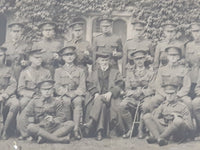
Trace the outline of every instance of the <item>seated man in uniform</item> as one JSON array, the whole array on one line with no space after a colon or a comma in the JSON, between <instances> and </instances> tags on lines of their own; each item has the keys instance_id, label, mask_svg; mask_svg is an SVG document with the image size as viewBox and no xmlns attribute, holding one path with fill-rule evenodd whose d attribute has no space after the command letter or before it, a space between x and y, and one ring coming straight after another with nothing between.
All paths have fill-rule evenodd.
<instances>
[{"instance_id":1,"label":"seated man in uniform","mask_svg":"<svg viewBox=\"0 0 200 150\"><path fill-rule=\"evenodd\" d=\"M27 121L26 116L24 116L23 110L27 105L33 98L37 91L36 90L36 85L40 82L48 79L52 79L51 75L49 70L46 69L41 66L43 60L41 55L43 54L42 50L40 49L34 49L30 51L29 56L29 60L31 63L31 65L22 71L19 78L18 85L18 93L20 97L20 104L21 110L17 120L17 123L18 131L19 129L21 136L18 138L22 140L27 138L27 136L28 136L26 131L27 127Z\"/></svg>"},{"instance_id":2,"label":"seated man in uniform","mask_svg":"<svg viewBox=\"0 0 200 150\"><path fill-rule=\"evenodd\" d=\"M67 118L70 119L73 117L74 123L75 123L74 132L75 139L80 140L81 138L79 131L79 126L81 122L83 111L83 102L86 89L85 80L86 82L84 70L80 68L74 64L74 61L76 57L75 49L77 49L73 46L67 46L65 47L59 51L59 55L60 55L65 64L61 67L55 70L55 74L54 78L55 82L55 90L57 95L62 97L63 101L64 101Z\"/></svg>"},{"instance_id":3,"label":"seated man in uniform","mask_svg":"<svg viewBox=\"0 0 200 150\"><path fill-rule=\"evenodd\" d=\"M3 124L3 120L5 120L2 133L2 139L4 140L8 139L8 135L7 132L10 126L16 118L19 108L19 102L15 94L17 86L17 82L16 81L13 73L11 67L6 66L5 63L5 51L6 49L2 47L0 47L0 86L0 94L1 116L2 118L0 118ZM8 110L8 114L7 112L6 118L3 118L3 115L4 110Z\"/></svg>"},{"instance_id":4,"label":"seated man in uniform","mask_svg":"<svg viewBox=\"0 0 200 150\"><path fill-rule=\"evenodd\" d=\"M198 138L199 140L200 130L200 70L199 70L197 83L194 91L196 96L192 101L193 111L196 121L197 129L196 135L195 135L197 140Z\"/></svg>"},{"instance_id":5,"label":"seated man in uniform","mask_svg":"<svg viewBox=\"0 0 200 150\"><path fill-rule=\"evenodd\" d=\"M176 46L177 45L169 45L165 50L167 54L168 64L165 66L159 68L158 73L155 80L155 96L144 102L142 106L144 113L150 112L161 104L165 99L166 95L162 86L162 78L163 76L176 77L179 79L179 87L177 93L176 93L180 100L185 103L188 107L191 112L192 110L192 106L191 99L188 95L188 94L190 90L191 82L188 72L188 68L182 63L183 61L181 60L182 56L182 52L181 48Z\"/></svg>"},{"instance_id":6,"label":"seated man in uniform","mask_svg":"<svg viewBox=\"0 0 200 150\"><path fill-rule=\"evenodd\" d=\"M92 130L91 129L95 128L95 131L91 134L97 134L97 135L96 139L100 141L101 140L102 140L103 135L108 135L109 127L110 122L112 118L114 119L112 115L110 115L110 112L112 112L111 107L115 104L113 104L115 100L119 96L121 89L122 88L117 87L115 83L122 79L122 77L117 69L112 68L109 64L111 57L110 53L105 51L100 51L96 53L96 57L98 65L98 69L92 72L92 76L90 77L88 82L90 83L88 89L90 89L90 92L93 93L94 97L91 101L91 110L88 110L88 107L86 111L89 111L89 121L85 124L84 125L85 128L88 132Z\"/></svg>"},{"instance_id":7,"label":"seated man in uniform","mask_svg":"<svg viewBox=\"0 0 200 150\"><path fill-rule=\"evenodd\" d=\"M74 125L73 121L67 120L66 121L66 116L64 110L64 108L60 99L56 99L53 97L53 93L54 89L53 90L54 81L52 80L46 80L39 83L38 86L40 94L31 101L25 109L25 113L28 118L29 123L28 127L28 131L29 135L33 135L37 137L37 142L40 143L45 140L49 141L50 142L56 142L68 144L69 142L70 137L70 133L73 131Z\"/></svg>"},{"instance_id":8,"label":"seated man in uniform","mask_svg":"<svg viewBox=\"0 0 200 150\"><path fill-rule=\"evenodd\" d=\"M152 85L149 83L152 83L154 78L154 74L153 70L154 69L149 66L145 66L145 63L147 54L147 50L145 50L145 47L141 47L133 51L129 52L129 59L133 60L134 64L131 69L127 70L126 79L126 87L125 94L124 98L120 104L120 109L124 124L125 124L127 133L123 135L123 138L127 138L130 137L131 131L131 126L133 121L133 117L134 111L140 101L145 101L146 98L150 96L154 95L154 90L148 87ZM143 134L142 129L143 129L142 120L139 127L138 139L139 138L143 138Z\"/></svg>"},{"instance_id":9,"label":"seated man in uniform","mask_svg":"<svg viewBox=\"0 0 200 150\"><path fill-rule=\"evenodd\" d=\"M163 80L163 85L164 91L166 95L166 100L156 109L151 113L148 113L143 116L144 122L147 128L150 132L152 136L148 137L147 140L148 143L156 143L156 142L161 146L167 145L170 138L173 138L173 141L181 142L185 140L189 136L191 131L193 131L193 125L192 121L191 114L188 108L185 104L181 102L177 96L179 80L174 78L167 78L169 79L164 78L167 80Z\"/></svg>"}]
</instances>

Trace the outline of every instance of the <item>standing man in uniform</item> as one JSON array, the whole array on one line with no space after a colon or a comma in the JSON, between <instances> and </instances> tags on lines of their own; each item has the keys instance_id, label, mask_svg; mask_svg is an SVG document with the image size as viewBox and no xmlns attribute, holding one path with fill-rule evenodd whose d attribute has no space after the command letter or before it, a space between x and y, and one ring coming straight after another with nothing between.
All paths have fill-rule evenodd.
<instances>
[{"instance_id":1,"label":"standing man in uniform","mask_svg":"<svg viewBox=\"0 0 200 150\"><path fill-rule=\"evenodd\" d=\"M111 54L109 52L105 51L98 51L96 54L96 60L98 64L98 68L94 71L93 70L92 75L88 82L90 83L90 86L88 86L89 91L94 95L94 97L90 103L92 104L91 110L85 110L87 111L91 111L87 114L89 114L89 121L85 124L84 125L87 130L91 131L91 129L95 128L95 132L91 133L97 135L96 140L99 140L98 141L102 140L103 136L108 136L108 135L110 128L109 129L110 122L112 118L115 119L119 117L113 118L110 113L112 112L111 108L115 102L114 101L119 97L121 89L116 84L117 81L122 80L122 77L117 69L111 67L109 62L112 60Z\"/></svg>"},{"instance_id":2,"label":"standing man in uniform","mask_svg":"<svg viewBox=\"0 0 200 150\"><path fill-rule=\"evenodd\" d=\"M4 112L4 110L8 110L8 113L6 114L6 118L1 118L1 121L5 120L4 124L1 138L4 140L8 139L8 135L7 132L9 128L13 122L16 118L16 116L19 110L19 102L17 98L16 97L16 93L17 83L12 71L12 68L5 65L5 51L6 49L2 47L0 47L0 105L4 107L1 107L0 109L3 109L3 110L0 110L2 112L0 113ZM0 117L3 117L3 113L2 116Z\"/></svg>"},{"instance_id":3,"label":"standing man in uniform","mask_svg":"<svg viewBox=\"0 0 200 150\"><path fill-rule=\"evenodd\" d=\"M141 46L146 47L145 50L147 50L147 54L148 54L153 57L154 55L154 50L152 44L152 42L148 39L145 38L144 35L145 30L146 22L137 19L133 19L132 23L133 27L133 37L132 39L128 39L125 44L124 48L123 63L123 67L122 65L123 71L122 73L125 78L126 73L126 69L131 65L128 59L129 53L129 51L136 49Z\"/></svg>"},{"instance_id":4,"label":"standing man in uniform","mask_svg":"<svg viewBox=\"0 0 200 150\"><path fill-rule=\"evenodd\" d=\"M166 95L166 100L157 108L151 113L149 113L145 114L143 118L146 126L149 131L150 131L151 135L151 136L147 138L147 142L150 144L158 142L159 146L163 146L168 144L168 139L169 141L171 136L175 142L176 141L179 142L184 140L189 137L190 133L194 130L193 122L192 121L191 114L188 108L185 104L181 102L177 96L179 81L177 79L171 78L170 77L164 80L163 81L163 88Z\"/></svg>"},{"instance_id":5,"label":"standing man in uniform","mask_svg":"<svg viewBox=\"0 0 200 150\"><path fill-rule=\"evenodd\" d=\"M77 21L73 21L70 25L69 27L72 29L72 36L73 36L71 40L64 45L74 45L76 48L76 52L77 56L76 61L76 65L77 65L83 69L84 69L87 77L89 69L91 73L91 66L93 62L92 59L92 53L90 43L88 41L84 40L83 34L83 30L84 22ZM89 67L88 66L89 64Z\"/></svg>"},{"instance_id":6,"label":"standing man in uniform","mask_svg":"<svg viewBox=\"0 0 200 150\"><path fill-rule=\"evenodd\" d=\"M62 102L60 99L55 99L55 97L53 97L54 87L53 89L54 81L52 80L45 80L39 83L38 82L37 88L39 89L39 93L27 106L24 111L25 114L28 119L29 122L28 127L28 133L31 137L32 135L37 136L37 142L40 143L44 142L45 139L48 142L62 143L69 144L70 134L73 131L74 125L73 121L67 120L66 121L65 111L63 107Z\"/></svg>"},{"instance_id":7,"label":"standing man in uniform","mask_svg":"<svg viewBox=\"0 0 200 150\"><path fill-rule=\"evenodd\" d=\"M6 54L6 58L7 62L5 62L9 65L11 65L14 73L14 75L17 81L19 78L19 77L21 70L25 68L28 64L28 53L30 49L30 45L27 44L27 41L24 40L24 31L25 25L22 23L18 21L11 22L8 26L10 33L10 37L8 37L8 41L7 41L1 46L4 47L7 49Z\"/></svg>"},{"instance_id":8,"label":"standing man in uniform","mask_svg":"<svg viewBox=\"0 0 200 150\"><path fill-rule=\"evenodd\" d=\"M125 94L124 98L120 104L120 110L123 120L124 123L126 127L125 132L127 133L123 135L123 138L129 138L131 133L131 128L133 121L133 110L136 110L137 106L140 102L145 101L151 96L154 95L154 91L151 84L154 81L155 75L153 71L153 68L149 66L145 66L146 56L147 58L147 52L144 47L141 47L137 49L129 52L129 59L134 61L134 64L131 70L127 70L126 78L125 79L126 83ZM138 134L138 138L143 138L143 125L142 118L141 116L141 121L138 130L139 130Z\"/></svg>"},{"instance_id":9,"label":"standing man in uniform","mask_svg":"<svg viewBox=\"0 0 200 150\"><path fill-rule=\"evenodd\" d=\"M42 34L42 35L41 39L33 44L33 49L38 48L42 49L45 52L42 54L43 60L43 65L46 69L50 70L52 77L53 77L55 70L58 66L59 62L59 57L57 53L63 46L64 45L64 41L61 39L57 37L56 32L57 25L55 23L51 22L47 22L40 24L38 27L40 30Z\"/></svg>"},{"instance_id":10,"label":"standing man in uniform","mask_svg":"<svg viewBox=\"0 0 200 150\"><path fill-rule=\"evenodd\" d=\"M50 71L46 69L41 66L42 64L43 59L42 58L43 53L42 49L33 49L35 50L31 50L29 54L29 60L31 63L31 65L22 71L19 78L18 87L18 93L20 97L20 106L21 112L17 121L19 132L20 130L21 135L22 136L18 138L22 140L27 138L28 137L27 132L27 119L24 113L23 112L24 109L31 100L32 100L36 93L36 85L40 82L48 79L52 79Z\"/></svg>"},{"instance_id":11,"label":"standing man in uniform","mask_svg":"<svg viewBox=\"0 0 200 150\"><path fill-rule=\"evenodd\" d=\"M123 55L122 42L121 38L116 35L115 36L112 32L112 24L113 20L110 18L106 17L102 17L100 20L100 27L102 32L103 33L94 38L93 44L94 48L93 55L93 60L95 63L96 57L96 53L99 51L108 51L111 55L111 59L110 64L111 62L111 67L118 69L118 60L122 58Z\"/></svg>"},{"instance_id":12,"label":"standing man in uniform","mask_svg":"<svg viewBox=\"0 0 200 150\"><path fill-rule=\"evenodd\" d=\"M157 70L160 66L167 65L167 57L165 52L165 48L169 46L167 45L171 45L175 43L177 44L181 44L179 45L182 46L182 50L183 50L183 46L184 44L180 41L178 42L177 38L176 40L176 36L177 30L176 32L177 24L170 21L168 21L162 24L163 34L165 38L163 40L159 41L156 47L154 59L154 69ZM182 52L182 53L184 57L184 52Z\"/></svg>"},{"instance_id":13,"label":"standing man in uniform","mask_svg":"<svg viewBox=\"0 0 200 150\"><path fill-rule=\"evenodd\" d=\"M75 139L80 140L81 138L79 131L79 127L83 114L83 103L86 90L86 80L84 70L80 68L74 64L74 61L76 57L75 50L76 52L76 47L74 46L67 46L62 49L59 52L60 55L65 64L61 67L57 69L56 69L54 78L55 82L55 90L57 95L62 97L62 99L64 102L64 107L66 111L67 119L71 120L73 115L74 124L75 122L74 133Z\"/></svg>"},{"instance_id":14,"label":"standing man in uniform","mask_svg":"<svg viewBox=\"0 0 200 150\"><path fill-rule=\"evenodd\" d=\"M185 52L185 56L186 60L189 64L190 70L190 78L192 83L191 88L190 95L193 99L195 96L194 90L197 83L199 69L200 55L200 24L198 23L192 23L189 28L190 32L191 32L193 37L193 41L186 43Z\"/></svg>"}]
</instances>

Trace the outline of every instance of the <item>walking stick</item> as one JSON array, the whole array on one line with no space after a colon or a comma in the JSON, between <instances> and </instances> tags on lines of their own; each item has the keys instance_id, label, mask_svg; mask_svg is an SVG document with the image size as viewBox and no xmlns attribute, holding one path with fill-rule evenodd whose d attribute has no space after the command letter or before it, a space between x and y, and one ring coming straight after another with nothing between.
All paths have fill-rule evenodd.
<instances>
[{"instance_id":1,"label":"walking stick","mask_svg":"<svg viewBox=\"0 0 200 150\"><path fill-rule=\"evenodd\" d=\"M3 128L4 124L3 126L3 102L1 102L0 105L0 136L2 134Z\"/></svg>"},{"instance_id":2,"label":"walking stick","mask_svg":"<svg viewBox=\"0 0 200 150\"><path fill-rule=\"evenodd\" d=\"M130 137L129 137L131 140L133 132L135 125L138 112L140 107L141 101L139 101L138 105L137 105L134 117L133 123L131 129Z\"/></svg>"}]
</instances>

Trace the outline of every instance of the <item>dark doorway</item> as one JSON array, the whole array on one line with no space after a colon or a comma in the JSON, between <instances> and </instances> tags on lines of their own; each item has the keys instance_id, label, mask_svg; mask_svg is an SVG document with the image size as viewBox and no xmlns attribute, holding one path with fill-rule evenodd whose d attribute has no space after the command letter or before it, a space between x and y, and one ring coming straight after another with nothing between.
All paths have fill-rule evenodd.
<instances>
[{"instance_id":1,"label":"dark doorway","mask_svg":"<svg viewBox=\"0 0 200 150\"><path fill-rule=\"evenodd\" d=\"M5 16L1 14L0 17L0 45L1 45L5 42L6 32L6 28L7 20Z\"/></svg>"}]
</instances>

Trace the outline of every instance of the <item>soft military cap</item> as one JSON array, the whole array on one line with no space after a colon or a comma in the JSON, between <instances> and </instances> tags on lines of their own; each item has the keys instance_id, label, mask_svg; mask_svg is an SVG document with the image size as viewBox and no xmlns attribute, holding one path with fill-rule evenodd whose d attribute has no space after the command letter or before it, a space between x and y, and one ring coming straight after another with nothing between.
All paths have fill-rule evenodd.
<instances>
[{"instance_id":1,"label":"soft military cap","mask_svg":"<svg viewBox=\"0 0 200 150\"><path fill-rule=\"evenodd\" d=\"M61 56L69 54L75 54L75 51L76 47L72 45L68 45L66 46L59 51L59 55Z\"/></svg>"},{"instance_id":2,"label":"soft military cap","mask_svg":"<svg viewBox=\"0 0 200 150\"><path fill-rule=\"evenodd\" d=\"M49 28L47 29L51 28L55 29L57 26L57 24L53 22L45 22L41 24L38 26L39 29L44 28Z\"/></svg>"},{"instance_id":3,"label":"soft military cap","mask_svg":"<svg viewBox=\"0 0 200 150\"><path fill-rule=\"evenodd\" d=\"M111 25L113 21L113 19L111 17L107 16L102 16L99 20L101 24L101 25L106 26L107 25Z\"/></svg>"},{"instance_id":4,"label":"soft military cap","mask_svg":"<svg viewBox=\"0 0 200 150\"><path fill-rule=\"evenodd\" d=\"M8 28L14 28L12 27L19 28L24 28L25 27L24 23L20 22L22 21L17 21L15 20L11 22L8 26Z\"/></svg>"},{"instance_id":5,"label":"soft military cap","mask_svg":"<svg viewBox=\"0 0 200 150\"><path fill-rule=\"evenodd\" d=\"M49 89L53 88L55 81L53 80L45 80L43 81L38 83L37 87L41 89Z\"/></svg>"},{"instance_id":6,"label":"soft military cap","mask_svg":"<svg viewBox=\"0 0 200 150\"><path fill-rule=\"evenodd\" d=\"M165 51L170 55L174 55L178 54L178 55L182 56L182 49L180 47L176 46L170 46L165 49Z\"/></svg>"},{"instance_id":7,"label":"soft military cap","mask_svg":"<svg viewBox=\"0 0 200 150\"><path fill-rule=\"evenodd\" d=\"M96 59L100 57L101 58L110 58L111 56L111 54L107 51L97 51L96 54Z\"/></svg>"},{"instance_id":8,"label":"soft military cap","mask_svg":"<svg viewBox=\"0 0 200 150\"><path fill-rule=\"evenodd\" d=\"M84 22L78 21L77 22L73 22L68 26L74 29L75 30L82 30L83 28Z\"/></svg>"},{"instance_id":9,"label":"soft military cap","mask_svg":"<svg viewBox=\"0 0 200 150\"><path fill-rule=\"evenodd\" d=\"M41 55L45 53L44 52L41 48L36 48L38 49L33 49L29 52L29 56L32 56L38 58L43 56Z\"/></svg>"},{"instance_id":10,"label":"soft military cap","mask_svg":"<svg viewBox=\"0 0 200 150\"><path fill-rule=\"evenodd\" d=\"M176 30L177 24L169 20L165 22L161 24L161 25L163 29L168 31L172 31Z\"/></svg>"}]
</instances>

